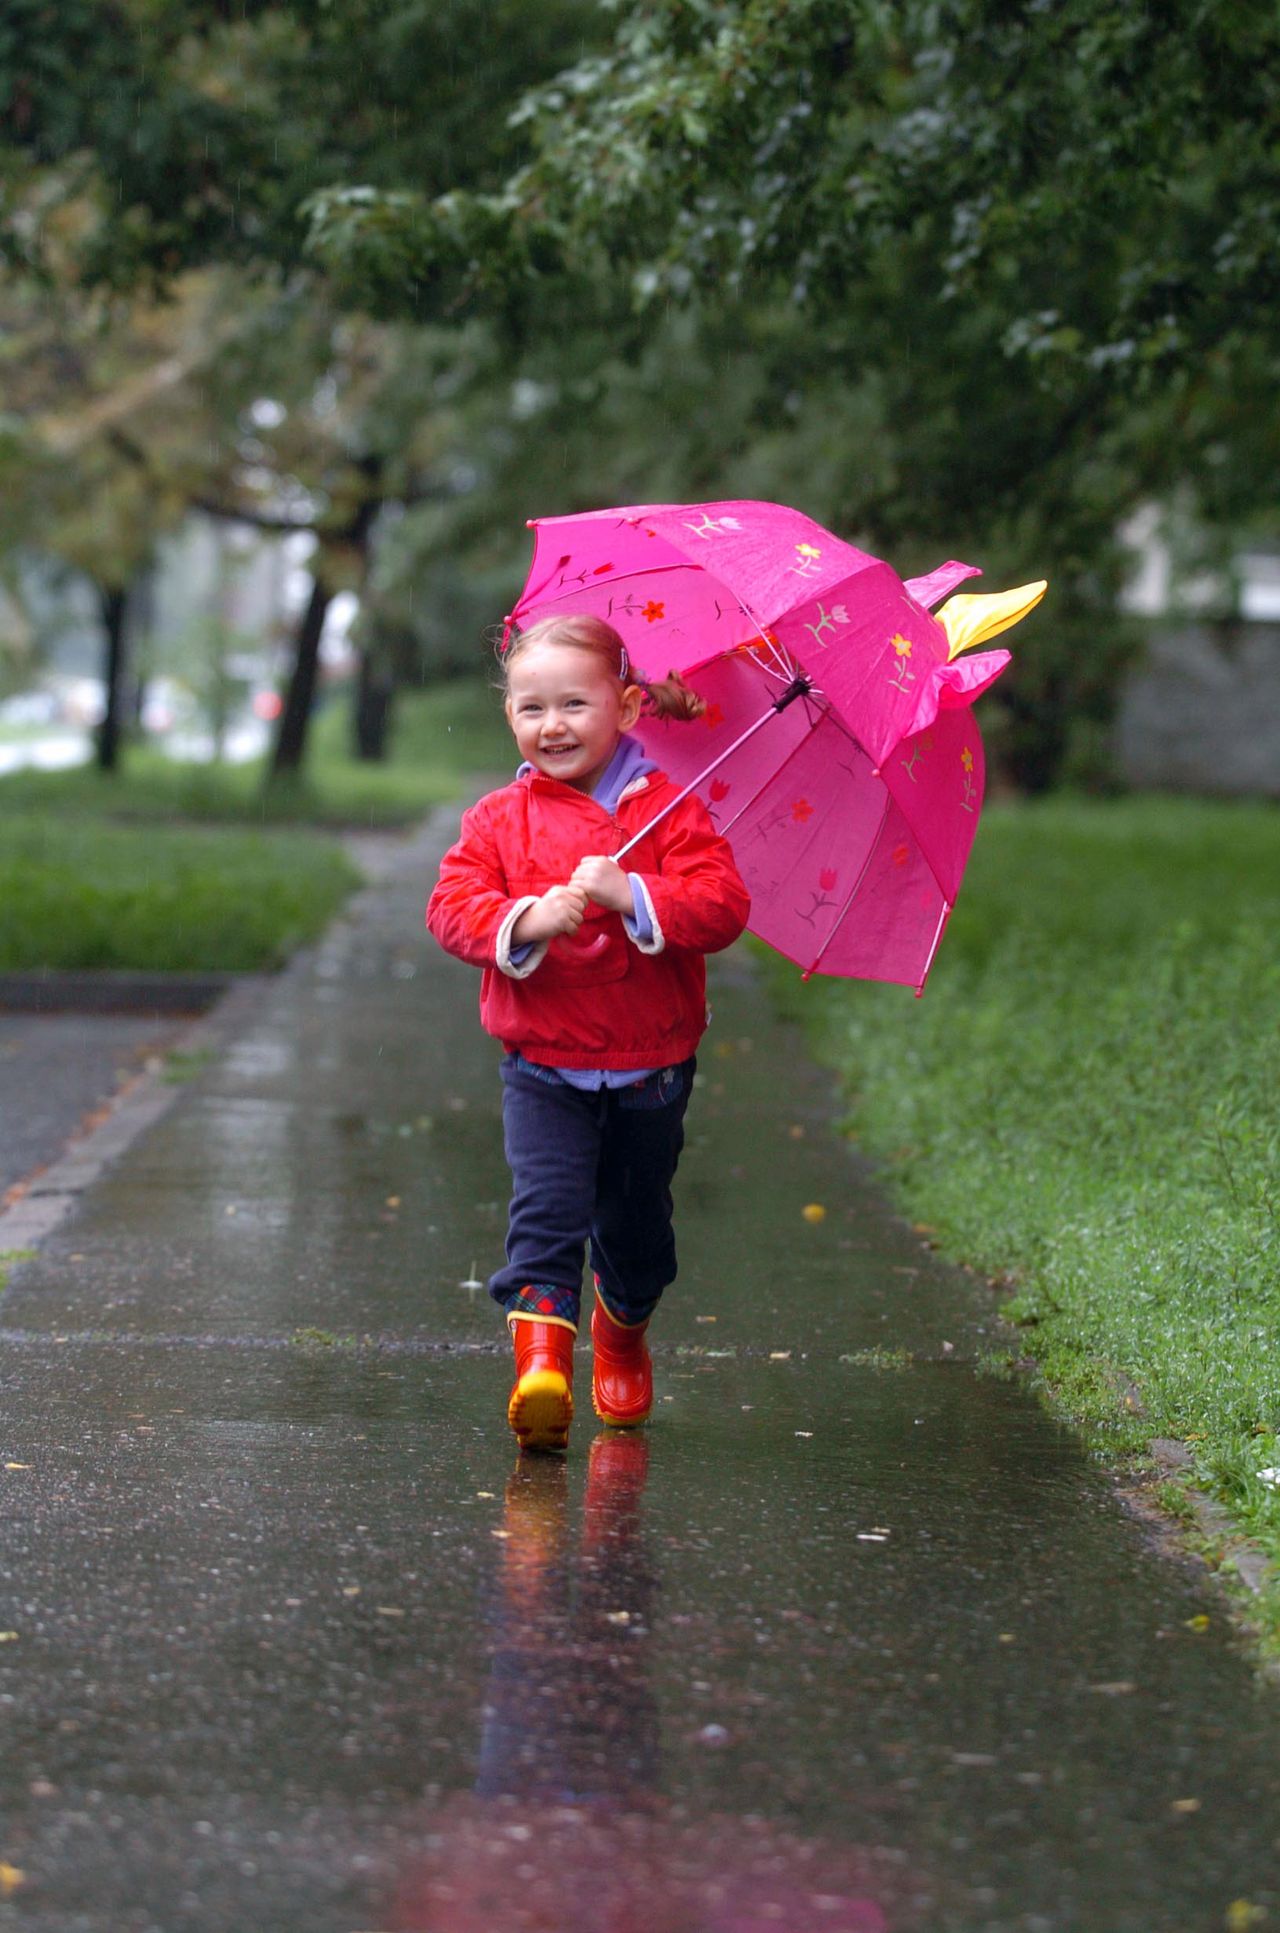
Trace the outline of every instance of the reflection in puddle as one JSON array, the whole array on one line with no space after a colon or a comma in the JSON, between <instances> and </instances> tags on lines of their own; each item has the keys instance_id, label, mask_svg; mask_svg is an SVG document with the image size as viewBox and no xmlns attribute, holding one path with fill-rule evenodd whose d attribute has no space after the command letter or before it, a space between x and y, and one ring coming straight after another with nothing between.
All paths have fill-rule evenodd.
<instances>
[{"instance_id":1,"label":"reflection in puddle","mask_svg":"<svg viewBox=\"0 0 1280 1933\"><path fill-rule=\"evenodd\" d=\"M562 1933L883 1933L915 1921L906 1901L913 1888L899 1856L801 1839L757 1817L695 1819L663 1795L659 1710L650 1680L650 1653L659 1582L644 1526L642 1499L650 1448L645 1436L600 1433L592 1444L582 1520L574 1535L563 1460L523 1457L508 1483L493 1606L493 1639L474 1793L452 1796L430 1819L427 1856L401 1885L389 1922L395 1933L494 1933L494 1929L553 1929Z\"/></svg>"}]
</instances>

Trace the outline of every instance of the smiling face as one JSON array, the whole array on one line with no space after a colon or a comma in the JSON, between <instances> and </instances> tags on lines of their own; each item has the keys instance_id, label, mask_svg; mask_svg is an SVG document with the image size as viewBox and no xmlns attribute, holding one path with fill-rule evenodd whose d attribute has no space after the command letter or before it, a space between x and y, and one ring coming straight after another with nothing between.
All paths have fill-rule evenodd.
<instances>
[{"instance_id":1,"label":"smiling face","mask_svg":"<svg viewBox=\"0 0 1280 1933\"><path fill-rule=\"evenodd\" d=\"M614 755L619 738L638 718L644 694L635 686L624 687L600 657L586 648L549 642L532 644L515 656L509 667L506 712L522 757L540 771L587 793L591 793Z\"/></svg>"}]
</instances>

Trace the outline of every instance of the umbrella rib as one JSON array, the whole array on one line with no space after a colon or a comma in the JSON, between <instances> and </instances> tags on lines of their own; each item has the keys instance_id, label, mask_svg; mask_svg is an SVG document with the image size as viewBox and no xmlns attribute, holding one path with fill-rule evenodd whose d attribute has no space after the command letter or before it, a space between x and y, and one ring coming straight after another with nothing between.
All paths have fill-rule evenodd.
<instances>
[{"instance_id":1,"label":"umbrella rib","mask_svg":"<svg viewBox=\"0 0 1280 1933\"><path fill-rule=\"evenodd\" d=\"M888 815L891 797L886 791L881 817L874 836L869 843L866 857L854 883L812 962L802 975L802 979L806 981L812 976L844 920L865 879L875 854L879 839Z\"/></svg>"},{"instance_id":2,"label":"umbrella rib","mask_svg":"<svg viewBox=\"0 0 1280 1933\"><path fill-rule=\"evenodd\" d=\"M723 827L717 828L722 837L728 837L731 830L779 777L806 744L808 737L821 721L820 717L817 721L811 721L810 732L796 741L780 764L773 766L752 795L745 801Z\"/></svg>"},{"instance_id":3,"label":"umbrella rib","mask_svg":"<svg viewBox=\"0 0 1280 1933\"><path fill-rule=\"evenodd\" d=\"M728 758L775 716L778 706L773 704L723 752L682 789L674 798L611 857L616 861L623 857Z\"/></svg>"},{"instance_id":4,"label":"umbrella rib","mask_svg":"<svg viewBox=\"0 0 1280 1933\"><path fill-rule=\"evenodd\" d=\"M732 829L776 780L807 742L807 736L797 740L781 764L773 768L753 793L723 827L718 828L722 836L727 837ZM835 723L856 749L862 750L859 743L830 705L815 704L812 690L803 700L805 711L810 723L810 732L814 731L825 720Z\"/></svg>"}]
</instances>

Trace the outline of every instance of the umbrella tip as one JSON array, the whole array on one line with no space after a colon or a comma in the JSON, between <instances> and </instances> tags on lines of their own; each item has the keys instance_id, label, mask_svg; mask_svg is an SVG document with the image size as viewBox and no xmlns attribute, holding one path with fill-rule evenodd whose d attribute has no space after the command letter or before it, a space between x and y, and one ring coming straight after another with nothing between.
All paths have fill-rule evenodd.
<instances>
[{"instance_id":1,"label":"umbrella tip","mask_svg":"<svg viewBox=\"0 0 1280 1933\"><path fill-rule=\"evenodd\" d=\"M537 520L530 519L526 519L526 528L534 528Z\"/></svg>"}]
</instances>

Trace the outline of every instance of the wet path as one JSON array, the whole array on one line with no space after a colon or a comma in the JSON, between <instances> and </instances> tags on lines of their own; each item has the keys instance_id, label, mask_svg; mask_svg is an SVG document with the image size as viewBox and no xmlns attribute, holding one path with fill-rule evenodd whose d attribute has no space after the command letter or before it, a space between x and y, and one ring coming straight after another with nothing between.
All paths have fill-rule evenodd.
<instances>
[{"instance_id":1,"label":"wet path","mask_svg":"<svg viewBox=\"0 0 1280 1933\"><path fill-rule=\"evenodd\" d=\"M1280 1701L1256 1687L1197 1582L1148 1555L1103 1482L1018 1385L977 1374L987 1302L885 1214L830 1131L830 1088L765 1010L741 955L722 963L681 1183L683 1274L655 1326L658 1416L642 1439L596 1431L584 1387L570 1460L517 1471L505 1428L506 1346L483 1292L465 1286L500 1251L504 1196L494 1052L474 1023L475 978L419 941L419 915L439 842L404 847L396 875L269 992L252 1025L12 1278L0 1310L0 1573L0 1924L51 1933L314 1933L552 1927L571 1933L875 1933L885 1928L1171 1933L1280 1924Z\"/></svg>"}]
</instances>

